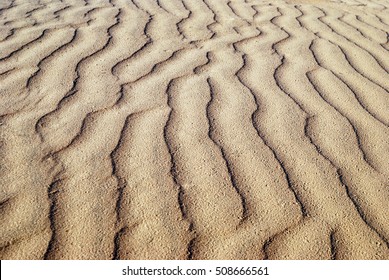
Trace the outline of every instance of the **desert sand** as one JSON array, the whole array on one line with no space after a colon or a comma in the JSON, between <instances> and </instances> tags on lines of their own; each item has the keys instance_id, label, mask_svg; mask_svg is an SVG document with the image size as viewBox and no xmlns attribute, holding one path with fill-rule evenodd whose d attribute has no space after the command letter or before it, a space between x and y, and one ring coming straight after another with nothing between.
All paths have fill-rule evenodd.
<instances>
[{"instance_id":1,"label":"desert sand","mask_svg":"<svg viewBox=\"0 0 389 280\"><path fill-rule=\"evenodd\" d=\"M275 1L245 0L2 0L0 11L0 259L389 259L389 0L279 0Z\"/></svg>"}]
</instances>

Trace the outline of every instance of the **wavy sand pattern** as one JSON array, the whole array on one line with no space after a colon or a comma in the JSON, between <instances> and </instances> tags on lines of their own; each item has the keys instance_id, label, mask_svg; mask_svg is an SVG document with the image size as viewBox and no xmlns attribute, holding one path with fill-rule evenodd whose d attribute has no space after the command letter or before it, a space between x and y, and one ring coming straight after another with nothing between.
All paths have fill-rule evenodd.
<instances>
[{"instance_id":1,"label":"wavy sand pattern","mask_svg":"<svg viewBox=\"0 0 389 280\"><path fill-rule=\"evenodd\" d=\"M389 0L280 0L274 1L242 0L3 0L0 6L0 259L389 259Z\"/></svg>"}]
</instances>

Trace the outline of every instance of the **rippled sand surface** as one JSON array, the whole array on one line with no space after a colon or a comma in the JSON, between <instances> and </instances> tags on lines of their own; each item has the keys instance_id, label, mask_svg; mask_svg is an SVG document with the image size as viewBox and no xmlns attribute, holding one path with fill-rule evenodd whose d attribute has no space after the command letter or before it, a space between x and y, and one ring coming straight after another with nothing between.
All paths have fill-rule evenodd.
<instances>
[{"instance_id":1,"label":"rippled sand surface","mask_svg":"<svg viewBox=\"0 0 389 280\"><path fill-rule=\"evenodd\" d=\"M389 259L389 41L389 0L284 0L271 1L247 0L3 0L0 6L0 259Z\"/></svg>"}]
</instances>

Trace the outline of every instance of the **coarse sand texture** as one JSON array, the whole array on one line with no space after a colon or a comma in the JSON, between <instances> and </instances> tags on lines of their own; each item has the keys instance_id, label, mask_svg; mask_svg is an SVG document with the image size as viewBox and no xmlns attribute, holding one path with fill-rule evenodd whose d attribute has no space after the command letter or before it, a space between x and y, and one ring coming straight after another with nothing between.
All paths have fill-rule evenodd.
<instances>
[{"instance_id":1,"label":"coarse sand texture","mask_svg":"<svg viewBox=\"0 0 389 280\"><path fill-rule=\"evenodd\" d=\"M0 0L0 259L389 259L389 0L98 0Z\"/></svg>"}]
</instances>

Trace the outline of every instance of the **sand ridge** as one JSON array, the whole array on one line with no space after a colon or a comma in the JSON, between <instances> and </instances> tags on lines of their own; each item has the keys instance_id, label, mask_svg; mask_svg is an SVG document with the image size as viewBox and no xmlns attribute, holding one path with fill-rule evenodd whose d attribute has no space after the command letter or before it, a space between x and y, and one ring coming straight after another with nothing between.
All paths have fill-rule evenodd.
<instances>
[{"instance_id":1,"label":"sand ridge","mask_svg":"<svg viewBox=\"0 0 389 280\"><path fill-rule=\"evenodd\" d=\"M389 11L388 0L230 0L4 0L0 5L0 259L389 259Z\"/></svg>"}]
</instances>

